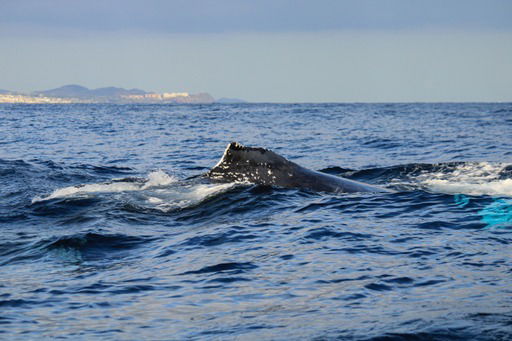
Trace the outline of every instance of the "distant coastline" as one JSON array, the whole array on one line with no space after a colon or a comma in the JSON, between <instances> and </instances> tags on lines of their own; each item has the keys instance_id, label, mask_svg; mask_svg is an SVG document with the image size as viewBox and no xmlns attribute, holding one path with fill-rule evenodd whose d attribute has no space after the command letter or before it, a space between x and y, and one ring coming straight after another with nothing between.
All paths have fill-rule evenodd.
<instances>
[{"instance_id":1,"label":"distant coastline","mask_svg":"<svg viewBox=\"0 0 512 341\"><path fill-rule=\"evenodd\" d=\"M127 89L115 87L107 87L94 89L90 89L79 85L66 85L61 87L49 90L37 91L30 93L23 93L6 90L0 90L0 103L52 103L56 104L77 103L88 103L143 104L145 103L150 104L200 104L223 103L244 103L245 101L237 99L221 99L217 102L209 93L202 93L192 94L185 92L166 92L162 93L150 92L138 89Z\"/></svg>"}]
</instances>

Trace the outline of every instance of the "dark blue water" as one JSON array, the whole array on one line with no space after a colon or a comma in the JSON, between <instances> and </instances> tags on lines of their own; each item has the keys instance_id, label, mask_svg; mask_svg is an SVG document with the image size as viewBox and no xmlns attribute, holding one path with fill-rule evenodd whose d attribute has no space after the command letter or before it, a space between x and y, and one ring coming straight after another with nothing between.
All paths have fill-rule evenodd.
<instances>
[{"instance_id":1,"label":"dark blue water","mask_svg":"<svg viewBox=\"0 0 512 341\"><path fill-rule=\"evenodd\" d=\"M178 106L140 105L0 105L0 339L69 339L318 339L383 340L458 339L505 340L512 339L512 104L263 104ZM252 185L198 183L189 178L215 165L229 141L271 149L304 166L396 190L389 194L361 193L338 195Z\"/></svg>"}]
</instances>

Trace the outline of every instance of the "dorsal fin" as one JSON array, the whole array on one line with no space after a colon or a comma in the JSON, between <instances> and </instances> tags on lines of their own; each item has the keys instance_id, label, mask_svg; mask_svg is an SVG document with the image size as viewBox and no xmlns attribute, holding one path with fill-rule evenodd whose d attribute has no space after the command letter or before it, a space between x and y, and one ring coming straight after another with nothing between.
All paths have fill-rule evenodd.
<instances>
[{"instance_id":1,"label":"dorsal fin","mask_svg":"<svg viewBox=\"0 0 512 341\"><path fill-rule=\"evenodd\" d=\"M208 177L228 179L236 181L251 181L254 176L263 176L262 169L267 169L278 170L286 166L296 166L294 164L283 157L270 150L263 148L246 147L236 142L231 142L226 148L222 157L218 163L206 174Z\"/></svg>"},{"instance_id":2,"label":"dorsal fin","mask_svg":"<svg viewBox=\"0 0 512 341\"><path fill-rule=\"evenodd\" d=\"M231 142L226 148L221 159L212 170L218 167L222 168L228 166L249 164L252 166L266 166L275 168L279 168L280 166L289 164L290 161L268 149L263 148L247 147L235 142Z\"/></svg>"}]
</instances>

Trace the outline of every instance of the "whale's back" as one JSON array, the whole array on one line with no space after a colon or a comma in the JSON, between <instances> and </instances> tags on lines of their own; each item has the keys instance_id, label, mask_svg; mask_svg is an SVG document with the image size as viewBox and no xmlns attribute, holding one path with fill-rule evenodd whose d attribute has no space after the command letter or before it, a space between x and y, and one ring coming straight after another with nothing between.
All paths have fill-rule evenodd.
<instances>
[{"instance_id":1,"label":"whale's back","mask_svg":"<svg viewBox=\"0 0 512 341\"><path fill-rule=\"evenodd\" d=\"M227 147L221 159L206 175L213 180L235 182L249 182L257 184L290 188L297 188L329 192L378 192L387 191L381 188L358 182L304 168L292 162L270 150L262 148L247 147L235 142L231 142Z\"/></svg>"}]
</instances>

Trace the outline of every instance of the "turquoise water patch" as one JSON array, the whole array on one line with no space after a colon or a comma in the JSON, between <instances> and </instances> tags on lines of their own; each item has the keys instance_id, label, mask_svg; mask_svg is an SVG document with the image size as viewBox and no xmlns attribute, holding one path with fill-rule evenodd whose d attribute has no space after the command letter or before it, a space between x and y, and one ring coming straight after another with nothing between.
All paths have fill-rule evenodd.
<instances>
[{"instance_id":1,"label":"turquoise water patch","mask_svg":"<svg viewBox=\"0 0 512 341\"><path fill-rule=\"evenodd\" d=\"M495 199L492 203L480 211L479 213L482 217L481 221L487 225L486 228L501 228L512 227L512 200L508 199Z\"/></svg>"},{"instance_id":2,"label":"turquoise water patch","mask_svg":"<svg viewBox=\"0 0 512 341\"><path fill-rule=\"evenodd\" d=\"M469 204L470 200L469 197L463 194L457 194L455 195L454 196L454 201L458 206L462 208Z\"/></svg>"}]
</instances>

